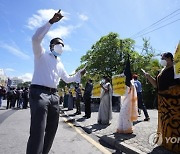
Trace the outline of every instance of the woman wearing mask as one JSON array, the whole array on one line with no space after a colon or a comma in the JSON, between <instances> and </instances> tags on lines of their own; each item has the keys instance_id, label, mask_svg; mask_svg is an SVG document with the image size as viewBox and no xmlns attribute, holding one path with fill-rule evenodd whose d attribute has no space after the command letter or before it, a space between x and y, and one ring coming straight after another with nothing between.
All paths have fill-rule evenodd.
<instances>
[{"instance_id":1,"label":"woman wearing mask","mask_svg":"<svg viewBox=\"0 0 180 154\"><path fill-rule=\"evenodd\" d=\"M98 114L98 123L101 124L109 124L109 123L112 118L112 88L110 83L110 79L108 77L104 77L104 78L100 84L102 89L101 94L100 100L100 104Z\"/></svg>"},{"instance_id":2,"label":"woman wearing mask","mask_svg":"<svg viewBox=\"0 0 180 154\"><path fill-rule=\"evenodd\" d=\"M158 127L157 134L159 134L158 138L156 139L162 139L162 145L166 148L174 152L180 152L180 146L179 142L180 132L180 79L174 79L174 78L173 55L169 52L162 54L161 61L161 65L164 66L163 68L155 79L147 73L145 73L145 76L154 87L157 88L158 96ZM157 140L157 142L160 141L161 140Z\"/></svg>"}]
</instances>

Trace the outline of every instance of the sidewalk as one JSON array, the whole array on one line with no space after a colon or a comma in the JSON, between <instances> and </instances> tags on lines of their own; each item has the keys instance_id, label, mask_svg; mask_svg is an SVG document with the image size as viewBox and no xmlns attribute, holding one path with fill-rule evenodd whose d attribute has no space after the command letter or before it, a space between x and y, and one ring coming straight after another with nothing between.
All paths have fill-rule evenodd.
<instances>
[{"instance_id":1,"label":"sidewalk","mask_svg":"<svg viewBox=\"0 0 180 154\"><path fill-rule=\"evenodd\" d=\"M113 118L110 125L101 125L97 124L97 120L99 104L92 104L91 109L92 107L92 112L91 117L92 118L88 119L83 118L84 114L84 103L81 103L82 108L82 112L81 115L73 115L76 111L75 107L73 110L68 111L67 108L63 108L61 104L61 111L67 116L68 116L69 120L74 121L75 125L80 127L89 134L92 134L96 136L101 140L114 147L115 147L121 151L122 151L129 154L132 153L140 153L165 154L169 154L173 153L165 149L161 147L154 146L149 143L149 136L154 133L156 132L157 126L157 110L148 110L149 115L150 117L150 121L146 122L143 121L144 117L144 115L142 111L140 117L138 117L138 122L134 122L134 127L133 125L134 130L133 134L117 134L116 131L118 123L119 110L118 112L117 108L119 107L115 106L113 108Z\"/></svg>"}]
</instances>

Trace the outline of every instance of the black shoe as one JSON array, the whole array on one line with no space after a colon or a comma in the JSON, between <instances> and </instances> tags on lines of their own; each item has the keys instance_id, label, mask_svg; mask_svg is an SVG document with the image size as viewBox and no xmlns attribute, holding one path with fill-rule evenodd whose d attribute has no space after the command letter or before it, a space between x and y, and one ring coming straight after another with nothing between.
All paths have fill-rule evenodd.
<instances>
[{"instance_id":1,"label":"black shoe","mask_svg":"<svg viewBox=\"0 0 180 154\"><path fill-rule=\"evenodd\" d=\"M86 117L86 119L89 119L91 117Z\"/></svg>"},{"instance_id":2,"label":"black shoe","mask_svg":"<svg viewBox=\"0 0 180 154\"><path fill-rule=\"evenodd\" d=\"M151 119L148 117L143 120L145 121L149 121Z\"/></svg>"},{"instance_id":3,"label":"black shoe","mask_svg":"<svg viewBox=\"0 0 180 154\"><path fill-rule=\"evenodd\" d=\"M86 118L88 116L85 115L82 117Z\"/></svg>"},{"instance_id":4,"label":"black shoe","mask_svg":"<svg viewBox=\"0 0 180 154\"><path fill-rule=\"evenodd\" d=\"M80 112L79 112L75 115L80 115L82 113Z\"/></svg>"}]
</instances>

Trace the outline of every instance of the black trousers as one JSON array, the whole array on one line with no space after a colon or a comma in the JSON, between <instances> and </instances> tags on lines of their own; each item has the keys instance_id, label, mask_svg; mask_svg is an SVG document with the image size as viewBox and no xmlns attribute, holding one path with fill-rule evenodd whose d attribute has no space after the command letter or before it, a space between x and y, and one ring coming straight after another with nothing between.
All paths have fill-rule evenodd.
<instances>
[{"instance_id":1,"label":"black trousers","mask_svg":"<svg viewBox=\"0 0 180 154\"><path fill-rule=\"evenodd\" d=\"M28 103L28 99L24 99L23 102L23 109L27 109Z\"/></svg>"},{"instance_id":2,"label":"black trousers","mask_svg":"<svg viewBox=\"0 0 180 154\"><path fill-rule=\"evenodd\" d=\"M9 106L11 109L11 102L12 100L8 98L7 101L7 105L6 109L9 109Z\"/></svg>"},{"instance_id":3,"label":"black trousers","mask_svg":"<svg viewBox=\"0 0 180 154\"><path fill-rule=\"evenodd\" d=\"M80 102L81 100L80 99L76 99L76 113L81 113L81 106Z\"/></svg>"},{"instance_id":4,"label":"black trousers","mask_svg":"<svg viewBox=\"0 0 180 154\"><path fill-rule=\"evenodd\" d=\"M91 116L91 97L84 97L85 109L85 116L90 118Z\"/></svg>"},{"instance_id":5,"label":"black trousers","mask_svg":"<svg viewBox=\"0 0 180 154\"><path fill-rule=\"evenodd\" d=\"M143 93L139 92L137 93L138 101L138 108L142 109L144 113L145 117L145 118L149 118L149 117L145 104L143 103L142 94Z\"/></svg>"},{"instance_id":6,"label":"black trousers","mask_svg":"<svg viewBox=\"0 0 180 154\"><path fill-rule=\"evenodd\" d=\"M58 126L59 118L59 97L57 93L53 93L43 89L37 88L30 88L30 99L29 99L31 115L30 134L29 139L27 145L26 153L29 154L48 154L52 145Z\"/></svg>"}]
</instances>

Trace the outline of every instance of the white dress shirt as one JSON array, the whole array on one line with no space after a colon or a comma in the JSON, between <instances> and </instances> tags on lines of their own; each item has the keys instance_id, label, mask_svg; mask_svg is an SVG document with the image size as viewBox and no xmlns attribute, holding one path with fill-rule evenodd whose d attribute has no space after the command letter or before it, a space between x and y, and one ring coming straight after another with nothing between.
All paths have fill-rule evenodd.
<instances>
[{"instance_id":1,"label":"white dress shirt","mask_svg":"<svg viewBox=\"0 0 180 154\"><path fill-rule=\"evenodd\" d=\"M70 76L69 76L65 70L63 65L59 57L55 58L55 56L50 52L45 52L41 45L42 40L46 34L49 30L51 26L52 25L48 22L43 26L39 28L33 36L32 39L32 44L34 55L34 72L31 85L32 84L35 84L45 86L52 88L57 88L58 83L59 85L60 78L67 83L74 82L80 82L81 76L80 71L75 74L76 75Z\"/></svg>"}]
</instances>

